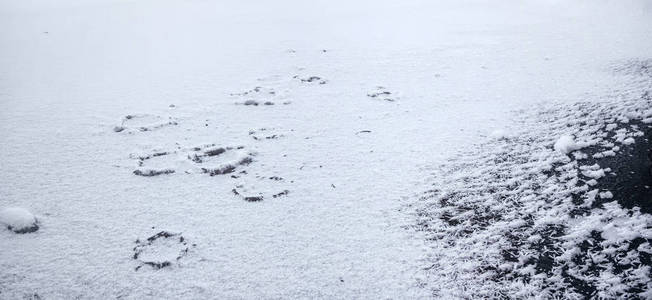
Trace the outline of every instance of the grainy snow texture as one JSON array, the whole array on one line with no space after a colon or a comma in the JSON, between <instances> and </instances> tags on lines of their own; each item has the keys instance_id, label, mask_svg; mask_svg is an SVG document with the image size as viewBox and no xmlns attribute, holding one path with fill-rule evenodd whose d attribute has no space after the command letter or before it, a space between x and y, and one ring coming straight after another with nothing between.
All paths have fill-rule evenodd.
<instances>
[{"instance_id":1,"label":"grainy snow texture","mask_svg":"<svg viewBox=\"0 0 652 300\"><path fill-rule=\"evenodd\" d=\"M619 164L620 171L599 166L604 156L595 156L609 150L619 155L629 156L627 139L646 139L642 144L649 145L651 127L640 122L652 114L652 60L626 62L616 73L625 77L627 84L614 92L595 99L569 104L560 103L552 109L538 107L520 112L514 137L507 140L489 140L443 165L432 176L433 188L423 193L416 204L408 204L419 220L415 230L424 233L431 242L428 271L435 295L444 297L539 298L581 299L586 297L631 299L652 297L652 271L651 267L652 219L649 192L634 204L615 200L612 191L596 188L604 177L622 177L644 164L647 179L651 170L649 156L631 166ZM584 147L591 147L592 160L581 152ZM617 199L627 199L627 194L618 193ZM629 193L634 189L630 186L621 192ZM636 182L624 182L632 186Z\"/></svg>"},{"instance_id":2,"label":"grainy snow texture","mask_svg":"<svg viewBox=\"0 0 652 300\"><path fill-rule=\"evenodd\" d=\"M627 166L612 163L639 150L652 124L650 71L652 67L652 4L644 0L608 1L362 0L197 1L165 0L2 0L0 6L0 208L30 208L3 214L0 232L0 299L369 299L606 297L650 298L650 205L635 201L648 192L642 184L626 196L620 188ZM22 235L12 230L15 220L32 221L39 229Z\"/></svg>"}]
</instances>

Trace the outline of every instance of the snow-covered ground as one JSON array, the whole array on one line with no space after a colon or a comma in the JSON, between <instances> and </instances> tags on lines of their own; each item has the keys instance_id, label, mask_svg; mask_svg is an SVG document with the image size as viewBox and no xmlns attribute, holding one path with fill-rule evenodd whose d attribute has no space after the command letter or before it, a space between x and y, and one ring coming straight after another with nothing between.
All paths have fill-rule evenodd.
<instances>
[{"instance_id":1,"label":"snow-covered ground","mask_svg":"<svg viewBox=\"0 0 652 300\"><path fill-rule=\"evenodd\" d=\"M612 94L606 94L597 101L581 101L573 104L559 103L552 108L537 107L522 112L509 136L480 143L433 170L430 189L421 194L418 202L408 204L418 220L415 230L425 233L433 248L429 253L429 271L435 295L452 295L466 297L497 297L582 299L587 298L652 298L652 273L650 260L652 236L650 157L652 127L645 122L652 114L652 60L627 62L618 72L628 84ZM640 140L635 147L630 140Z\"/></svg>"},{"instance_id":2,"label":"snow-covered ground","mask_svg":"<svg viewBox=\"0 0 652 300\"><path fill-rule=\"evenodd\" d=\"M623 227L649 240L649 214L635 213L612 203L577 221L557 217L573 209L568 202L555 206L536 198L546 193L566 194L560 187L582 174L588 187L610 171L581 163L581 148L601 145L604 157L642 138L622 117L642 126L650 119L650 75L652 52L652 4L648 1L470 1L311 1L97 0L1 0L0 9L0 210L5 211L0 237L0 298L69 298L324 298L355 299L499 296L547 297L563 287L554 268L543 275L524 263L502 263L500 251L512 249L514 239L494 237L512 229L515 236L537 234L536 227L523 223L528 209L537 212L527 220L566 226L568 238L556 251L570 250L597 225L612 224L602 237L607 241L593 257L617 245ZM607 297L645 281L644 265L624 283L621 276L582 274ZM492 208L510 218L482 222L459 203L469 200L475 210ZM20 234L4 229L17 218L39 224L36 232ZM510 206L483 202L492 187L509 191ZM548 180L528 173L547 164L560 169ZM456 192L468 190L464 197L452 197L449 206L440 204L441 191ZM504 174L519 183L517 191L494 176ZM591 139L603 129L616 132L603 141ZM496 263L506 276L496 278L488 267ZM454 212L460 223L441 224ZM608 199L607 191L594 191L593 197ZM529 251L535 241L528 240L519 249ZM457 235L457 230L474 229L473 234ZM524 283L519 273L535 277ZM485 163L497 154L501 162ZM527 184L538 183L529 194ZM619 217L617 224L602 221Z\"/></svg>"}]
</instances>

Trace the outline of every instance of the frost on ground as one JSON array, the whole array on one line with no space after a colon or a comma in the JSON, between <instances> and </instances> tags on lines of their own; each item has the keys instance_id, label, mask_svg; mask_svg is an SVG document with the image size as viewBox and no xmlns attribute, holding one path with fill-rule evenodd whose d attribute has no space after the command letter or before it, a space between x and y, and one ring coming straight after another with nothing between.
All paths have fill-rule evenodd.
<instances>
[{"instance_id":1,"label":"frost on ground","mask_svg":"<svg viewBox=\"0 0 652 300\"><path fill-rule=\"evenodd\" d=\"M645 121L652 116L652 60L637 60L617 69L618 74L629 77L634 88L619 91L603 100L559 105L551 109L541 108L534 112L522 112L518 131L509 139L493 139L458 157L453 163L441 166L434 175L432 189L422 194L413 208L418 220L416 228L427 236L432 248L427 269L434 295L451 297L550 298L578 299L587 297L610 298L650 298L652 289L651 270L652 238L650 201L650 164L648 156L652 129Z\"/></svg>"},{"instance_id":2,"label":"frost on ground","mask_svg":"<svg viewBox=\"0 0 652 300\"><path fill-rule=\"evenodd\" d=\"M16 233L28 233L37 231L39 228L38 221L34 215L26 209L18 207L11 207L0 210L0 224L4 225L8 229Z\"/></svg>"}]
</instances>

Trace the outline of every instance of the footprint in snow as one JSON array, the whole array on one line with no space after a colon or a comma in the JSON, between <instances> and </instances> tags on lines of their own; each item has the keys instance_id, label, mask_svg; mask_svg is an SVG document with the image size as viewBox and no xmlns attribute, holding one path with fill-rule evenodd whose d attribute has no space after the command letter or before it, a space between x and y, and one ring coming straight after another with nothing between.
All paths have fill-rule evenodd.
<instances>
[{"instance_id":1,"label":"footprint in snow","mask_svg":"<svg viewBox=\"0 0 652 300\"><path fill-rule=\"evenodd\" d=\"M295 88L297 79L301 84L316 84L323 85L329 82L320 76L311 76L295 75L290 78L283 78L283 76L275 75L264 78L256 79L261 84L244 92L232 93L229 95L237 99L235 103L236 105L240 105L253 107L260 106L272 106L281 104L286 105L291 104L291 101L287 100L288 92Z\"/></svg>"},{"instance_id":2,"label":"footprint in snow","mask_svg":"<svg viewBox=\"0 0 652 300\"><path fill-rule=\"evenodd\" d=\"M377 86L375 91L371 92L367 94L368 97L376 99L385 101L392 102L396 101L398 99L392 92L388 91L385 87L381 86Z\"/></svg>"},{"instance_id":3,"label":"footprint in snow","mask_svg":"<svg viewBox=\"0 0 652 300\"><path fill-rule=\"evenodd\" d=\"M149 154L143 155L132 155L132 159L133 158L137 160L138 167L133 172L134 175L142 176L147 177L157 176L167 174L172 174L176 172L174 166L174 159L176 152L171 152L161 151L159 152L153 152Z\"/></svg>"},{"instance_id":4,"label":"footprint in snow","mask_svg":"<svg viewBox=\"0 0 652 300\"><path fill-rule=\"evenodd\" d=\"M175 126L179 124L176 119L172 117L165 117L156 115L148 114L131 114L125 116L122 120L120 125L114 127L113 130L115 132L127 132L131 134L138 132L154 131L155 130L170 126Z\"/></svg>"},{"instance_id":5,"label":"footprint in snow","mask_svg":"<svg viewBox=\"0 0 652 300\"><path fill-rule=\"evenodd\" d=\"M133 172L134 175L149 177L176 173L181 172L188 174L191 173L203 173L213 176L233 173L239 168L248 165L253 162L254 153L247 152L243 146L233 147L221 147L211 144L183 150L169 151L158 151L143 155L132 155L131 157L137 161L137 168Z\"/></svg>"},{"instance_id":6,"label":"footprint in snow","mask_svg":"<svg viewBox=\"0 0 652 300\"><path fill-rule=\"evenodd\" d=\"M253 162L253 158L254 154L245 151L243 146L237 147L214 147L198 151L188 155L188 157L191 161L200 166L202 172L210 175L211 176L227 174L235 172L237 168L248 165Z\"/></svg>"},{"instance_id":7,"label":"footprint in snow","mask_svg":"<svg viewBox=\"0 0 652 300\"><path fill-rule=\"evenodd\" d=\"M274 140L284 138L286 135L280 130L276 128L258 128L260 129L250 130L249 132L249 136L255 140L259 141L270 140ZM291 130L289 131L293 131L295 130Z\"/></svg>"},{"instance_id":8,"label":"footprint in snow","mask_svg":"<svg viewBox=\"0 0 652 300\"><path fill-rule=\"evenodd\" d=\"M272 106L277 104L281 104L286 105L291 103L284 100L284 93L278 93L274 88L270 88L266 87L257 86L252 89L239 93L235 93L229 94L233 97L237 97L239 99L236 103L236 105L253 106Z\"/></svg>"},{"instance_id":9,"label":"footprint in snow","mask_svg":"<svg viewBox=\"0 0 652 300\"><path fill-rule=\"evenodd\" d=\"M300 80L300 82L305 83L313 83L317 84L322 85L326 84L328 81L318 76L303 76L295 75L293 78Z\"/></svg>"},{"instance_id":10,"label":"footprint in snow","mask_svg":"<svg viewBox=\"0 0 652 300\"><path fill-rule=\"evenodd\" d=\"M262 201L265 199L274 199L287 196L291 191L283 187L283 185L287 186L287 180L278 176L257 176L254 178L250 178L238 184L232 189L232 193L236 196L248 202L257 202ZM293 181L288 182L293 184Z\"/></svg>"},{"instance_id":11,"label":"footprint in snow","mask_svg":"<svg viewBox=\"0 0 652 300\"><path fill-rule=\"evenodd\" d=\"M142 241L139 239L135 240L136 245L133 249L133 254L132 258L140 264L135 268L136 272L144 266L149 266L155 270L161 269L166 267L170 267L174 264L178 264L181 259L187 256L190 249L196 246L195 244L190 245L184 236L180 233L174 233L166 231L161 231L153 235Z\"/></svg>"}]
</instances>

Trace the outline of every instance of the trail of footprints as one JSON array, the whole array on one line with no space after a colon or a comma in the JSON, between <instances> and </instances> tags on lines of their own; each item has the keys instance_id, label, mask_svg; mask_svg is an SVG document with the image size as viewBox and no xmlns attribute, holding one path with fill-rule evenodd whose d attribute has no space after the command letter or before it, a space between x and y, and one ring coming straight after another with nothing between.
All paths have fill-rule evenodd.
<instances>
[{"instance_id":1,"label":"trail of footprints","mask_svg":"<svg viewBox=\"0 0 652 300\"><path fill-rule=\"evenodd\" d=\"M264 78L259 78L258 80L261 84L261 86L256 86L248 90L229 94L236 99L235 105L253 106L251 107L262 106L271 106L279 104L286 105L292 104L288 99L288 92L299 85L324 85L328 83L328 81L320 76L310 75L295 75L289 80L284 80L276 77ZM266 85L271 85L271 87Z\"/></svg>"},{"instance_id":2,"label":"trail of footprints","mask_svg":"<svg viewBox=\"0 0 652 300\"><path fill-rule=\"evenodd\" d=\"M244 146L224 146L216 144L208 144L187 148L178 147L172 150L164 150L158 149L139 154L130 154L130 158L136 163L132 174L141 177L176 176L195 174L204 174L210 176L223 176L234 181L234 186L231 191L233 196L247 202L258 202L268 199L276 199L287 196L292 192L287 187L295 182L277 175L267 176L249 173L247 167L256 162L257 153L248 149ZM146 266L154 270L177 265L197 244L190 244L181 233L161 231L143 240L137 239L133 248L133 260L137 261L136 272ZM297 86L326 85L329 81L319 76L294 75L291 80L281 81L276 78L257 80L260 82L267 83L242 92L229 94L236 99L235 105L270 107L276 105L288 105L292 103L288 98L288 91ZM116 134L133 134L150 132L179 125L178 119L174 117L149 114L130 114L123 117L120 123L112 128ZM276 128L257 128L249 131L247 136L259 143L283 139L295 131ZM367 94L368 97L380 100L393 102L397 99L394 94L379 85L375 90Z\"/></svg>"}]
</instances>

